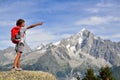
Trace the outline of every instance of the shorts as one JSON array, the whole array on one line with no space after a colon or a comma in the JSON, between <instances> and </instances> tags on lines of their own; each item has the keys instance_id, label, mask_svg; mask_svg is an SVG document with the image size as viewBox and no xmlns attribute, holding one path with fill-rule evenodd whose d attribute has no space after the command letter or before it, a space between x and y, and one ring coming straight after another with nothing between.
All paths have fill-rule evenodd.
<instances>
[{"instance_id":1,"label":"shorts","mask_svg":"<svg viewBox=\"0 0 120 80\"><path fill-rule=\"evenodd\" d=\"M17 52L23 53L24 49L24 43L18 43L17 45L16 43L15 50Z\"/></svg>"}]
</instances>

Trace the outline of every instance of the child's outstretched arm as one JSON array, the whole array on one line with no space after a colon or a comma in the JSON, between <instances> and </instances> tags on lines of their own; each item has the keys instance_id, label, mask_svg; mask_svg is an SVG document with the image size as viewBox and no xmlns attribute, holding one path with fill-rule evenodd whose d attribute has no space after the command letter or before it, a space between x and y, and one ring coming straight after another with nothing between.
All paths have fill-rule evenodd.
<instances>
[{"instance_id":1,"label":"child's outstretched arm","mask_svg":"<svg viewBox=\"0 0 120 80\"><path fill-rule=\"evenodd\" d=\"M27 29L34 28L35 27L43 24L43 22L39 22L39 23L28 26Z\"/></svg>"}]
</instances>

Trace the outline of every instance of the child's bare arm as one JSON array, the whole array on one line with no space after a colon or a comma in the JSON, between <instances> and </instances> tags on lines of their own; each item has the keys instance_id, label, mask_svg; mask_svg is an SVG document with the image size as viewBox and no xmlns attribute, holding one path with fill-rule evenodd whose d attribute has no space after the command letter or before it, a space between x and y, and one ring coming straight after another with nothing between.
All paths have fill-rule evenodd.
<instances>
[{"instance_id":1,"label":"child's bare arm","mask_svg":"<svg viewBox=\"0 0 120 80\"><path fill-rule=\"evenodd\" d=\"M39 22L39 23L28 26L27 29L34 28L35 27L43 24L43 22Z\"/></svg>"}]
</instances>

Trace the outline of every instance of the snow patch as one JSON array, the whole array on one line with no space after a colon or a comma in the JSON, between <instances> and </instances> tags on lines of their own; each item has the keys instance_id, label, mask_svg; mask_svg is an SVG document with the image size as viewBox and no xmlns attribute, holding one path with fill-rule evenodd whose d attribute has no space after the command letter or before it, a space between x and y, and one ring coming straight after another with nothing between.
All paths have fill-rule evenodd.
<instances>
[{"instance_id":1,"label":"snow patch","mask_svg":"<svg viewBox=\"0 0 120 80\"><path fill-rule=\"evenodd\" d=\"M95 57L92 56L87 53L82 53L82 55L83 55L87 58L94 60L95 60Z\"/></svg>"},{"instance_id":2,"label":"snow patch","mask_svg":"<svg viewBox=\"0 0 120 80\"><path fill-rule=\"evenodd\" d=\"M46 44L41 43L43 44L40 44L39 47L38 45L36 49L40 49Z\"/></svg>"},{"instance_id":3,"label":"snow patch","mask_svg":"<svg viewBox=\"0 0 120 80\"><path fill-rule=\"evenodd\" d=\"M74 46L70 47L71 52L72 51L75 51L75 49L76 51L75 46Z\"/></svg>"},{"instance_id":4,"label":"snow patch","mask_svg":"<svg viewBox=\"0 0 120 80\"><path fill-rule=\"evenodd\" d=\"M59 43L60 45L60 41L56 42L52 44L57 46Z\"/></svg>"},{"instance_id":5,"label":"snow patch","mask_svg":"<svg viewBox=\"0 0 120 80\"><path fill-rule=\"evenodd\" d=\"M41 46L40 46L36 49L41 49L43 47Z\"/></svg>"},{"instance_id":6,"label":"snow patch","mask_svg":"<svg viewBox=\"0 0 120 80\"><path fill-rule=\"evenodd\" d=\"M82 42L82 38L79 38L78 41L80 45Z\"/></svg>"},{"instance_id":7,"label":"snow patch","mask_svg":"<svg viewBox=\"0 0 120 80\"><path fill-rule=\"evenodd\" d=\"M83 32L88 29L84 28L80 31Z\"/></svg>"},{"instance_id":8,"label":"snow patch","mask_svg":"<svg viewBox=\"0 0 120 80\"><path fill-rule=\"evenodd\" d=\"M69 50L70 46L69 44L65 47Z\"/></svg>"},{"instance_id":9,"label":"snow patch","mask_svg":"<svg viewBox=\"0 0 120 80\"><path fill-rule=\"evenodd\" d=\"M72 68L75 68L81 65L83 63L82 59L81 61L73 60L69 60L69 63Z\"/></svg>"},{"instance_id":10,"label":"snow patch","mask_svg":"<svg viewBox=\"0 0 120 80\"><path fill-rule=\"evenodd\" d=\"M98 40L98 37L94 36L94 39Z\"/></svg>"},{"instance_id":11,"label":"snow patch","mask_svg":"<svg viewBox=\"0 0 120 80\"><path fill-rule=\"evenodd\" d=\"M112 65L104 59L100 58L96 58L98 59L92 61L92 65L93 64L99 67L99 68L102 67L108 66L111 67Z\"/></svg>"}]
</instances>

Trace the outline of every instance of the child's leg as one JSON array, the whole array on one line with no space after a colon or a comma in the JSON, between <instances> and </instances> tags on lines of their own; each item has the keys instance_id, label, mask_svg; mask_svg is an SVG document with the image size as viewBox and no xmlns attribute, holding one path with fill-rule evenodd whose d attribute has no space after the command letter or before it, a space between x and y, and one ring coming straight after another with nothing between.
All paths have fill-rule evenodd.
<instances>
[{"instance_id":1,"label":"child's leg","mask_svg":"<svg viewBox=\"0 0 120 80\"><path fill-rule=\"evenodd\" d=\"M21 53L20 53L17 64L17 68L20 68L20 63Z\"/></svg>"},{"instance_id":2,"label":"child's leg","mask_svg":"<svg viewBox=\"0 0 120 80\"><path fill-rule=\"evenodd\" d=\"M17 55L14 61L14 69L15 67L20 68L20 61L21 55L23 51L24 47L24 44L22 43L18 43L15 48L15 49L17 53Z\"/></svg>"},{"instance_id":3,"label":"child's leg","mask_svg":"<svg viewBox=\"0 0 120 80\"><path fill-rule=\"evenodd\" d=\"M18 52L16 57L14 61L14 68L17 67L18 62L21 55L21 54L22 53Z\"/></svg>"}]
</instances>

